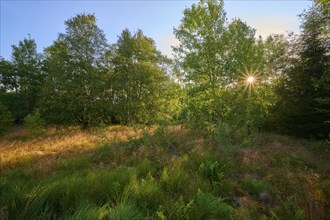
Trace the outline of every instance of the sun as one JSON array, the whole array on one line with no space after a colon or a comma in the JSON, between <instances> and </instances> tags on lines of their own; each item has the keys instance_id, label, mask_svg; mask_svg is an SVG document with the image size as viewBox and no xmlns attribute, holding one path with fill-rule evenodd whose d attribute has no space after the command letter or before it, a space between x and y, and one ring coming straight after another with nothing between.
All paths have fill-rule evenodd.
<instances>
[{"instance_id":1,"label":"sun","mask_svg":"<svg viewBox=\"0 0 330 220\"><path fill-rule=\"evenodd\" d=\"M245 68L245 71L241 73L240 80L241 81L239 81L242 86L244 86L244 91L248 90L249 95L254 89L255 91L255 87L258 82L258 76L259 76L258 72L252 69L253 68L249 69Z\"/></svg>"},{"instance_id":2,"label":"sun","mask_svg":"<svg viewBox=\"0 0 330 220\"><path fill-rule=\"evenodd\" d=\"M247 83L250 84L254 83L255 79L255 77L253 76L248 76L248 78L246 80Z\"/></svg>"}]
</instances>

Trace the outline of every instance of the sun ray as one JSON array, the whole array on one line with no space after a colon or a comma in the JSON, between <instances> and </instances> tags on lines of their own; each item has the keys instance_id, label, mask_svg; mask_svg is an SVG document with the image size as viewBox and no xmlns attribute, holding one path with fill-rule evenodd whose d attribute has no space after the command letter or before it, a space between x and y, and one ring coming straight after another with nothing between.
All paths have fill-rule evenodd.
<instances>
[{"instance_id":1,"label":"sun ray","mask_svg":"<svg viewBox=\"0 0 330 220\"><path fill-rule=\"evenodd\" d=\"M240 85L244 86L244 93L247 89L248 91L249 96L250 94L254 89L255 91L255 86L258 81L258 79L259 73L252 68L252 66L249 70L247 67L244 67L244 71L242 72L240 77L238 78L240 79L239 82Z\"/></svg>"}]
</instances>

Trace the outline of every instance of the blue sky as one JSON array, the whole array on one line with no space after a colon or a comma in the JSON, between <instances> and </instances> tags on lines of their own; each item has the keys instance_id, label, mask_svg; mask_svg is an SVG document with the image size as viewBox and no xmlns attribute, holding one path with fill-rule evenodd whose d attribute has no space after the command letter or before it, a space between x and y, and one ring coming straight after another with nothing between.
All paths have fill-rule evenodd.
<instances>
[{"instance_id":1,"label":"blue sky","mask_svg":"<svg viewBox=\"0 0 330 220\"><path fill-rule=\"evenodd\" d=\"M154 39L158 48L167 55L171 56L171 46L179 44L173 34L173 28L178 26L182 17L182 11L197 1L138 1L134 0L128 1L77 1L66 1L62 0L56 1L29 1L1 0L0 27L0 56L10 60L11 52L11 45L16 44L29 34L36 40L39 52L42 52L44 48L52 44L59 33L65 31L64 21L78 13L95 13L99 27L104 30L109 43L114 43L124 28L129 28L132 32L139 28L143 30L146 35ZM252 27L256 29L258 35L266 36L272 33L286 33L286 31L291 31L298 32L300 23L297 15L301 13L313 3L307 0L294 0L280 1L274 0L262 1L232 0L230 1L225 1L225 9L229 20L237 17L245 21Z\"/></svg>"}]
</instances>

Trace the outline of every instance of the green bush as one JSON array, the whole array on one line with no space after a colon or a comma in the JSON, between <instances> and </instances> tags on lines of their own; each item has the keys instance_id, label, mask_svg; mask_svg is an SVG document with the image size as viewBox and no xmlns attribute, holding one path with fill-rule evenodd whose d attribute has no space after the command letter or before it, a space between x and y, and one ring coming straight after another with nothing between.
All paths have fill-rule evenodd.
<instances>
[{"instance_id":1,"label":"green bush","mask_svg":"<svg viewBox=\"0 0 330 220\"><path fill-rule=\"evenodd\" d=\"M12 112L9 112L7 108L0 103L0 135L1 135L6 131L11 128L12 124L13 126L14 119L11 113Z\"/></svg>"},{"instance_id":2,"label":"green bush","mask_svg":"<svg viewBox=\"0 0 330 220\"><path fill-rule=\"evenodd\" d=\"M178 166L173 169L174 170L167 170L169 169L165 167L162 172L161 177L161 182L166 192L170 193L174 193L179 194L185 191L189 182L188 176L184 169L180 166Z\"/></svg>"},{"instance_id":3,"label":"green bush","mask_svg":"<svg viewBox=\"0 0 330 220\"><path fill-rule=\"evenodd\" d=\"M231 150L234 146L237 147L245 147L249 145L251 140L250 139L247 128L243 126L233 125L229 125L226 123L218 123L215 127L215 138L216 142L224 147L230 147Z\"/></svg>"},{"instance_id":4,"label":"green bush","mask_svg":"<svg viewBox=\"0 0 330 220\"><path fill-rule=\"evenodd\" d=\"M210 161L206 161L206 162L201 164L199 168L199 171L203 177L204 177L212 182L213 181L217 182L218 181L223 178L223 174L221 171L221 167L218 161L213 161L215 162Z\"/></svg>"},{"instance_id":5,"label":"green bush","mask_svg":"<svg viewBox=\"0 0 330 220\"><path fill-rule=\"evenodd\" d=\"M224 202L222 198L218 197L215 196L209 193L204 193L200 191L199 191L196 196L194 200L193 204L189 213L191 218L190 219L214 219L221 219L223 220L230 219L231 214L233 210L231 206Z\"/></svg>"},{"instance_id":6,"label":"green bush","mask_svg":"<svg viewBox=\"0 0 330 220\"><path fill-rule=\"evenodd\" d=\"M140 160L138 165L136 165L137 172L137 176L138 178L142 178L146 177L149 173L153 174L156 170L156 168L155 163L150 161L149 159L145 158L141 161Z\"/></svg>"},{"instance_id":7,"label":"green bush","mask_svg":"<svg viewBox=\"0 0 330 220\"><path fill-rule=\"evenodd\" d=\"M136 178L132 178L130 185L128 186L128 190L127 192L129 196L129 198L133 200L139 207L147 211L154 210L155 212L159 206L161 202L161 199L163 195L162 191L156 179L151 176L149 173L145 179L137 180Z\"/></svg>"},{"instance_id":8,"label":"green bush","mask_svg":"<svg viewBox=\"0 0 330 220\"><path fill-rule=\"evenodd\" d=\"M192 219L191 216L191 214L192 208L194 204L194 200L190 200L189 202L185 202L183 198L184 197L180 197L178 201L175 203L173 208L172 209L168 219L179 220L185 220Z\"/></svg>"},{"instance_id":9,"label":"green bush","mask_svg":"<svg viewBox=\"0 0 330 220\"><path fill-rule=\"evenodd\" d=\"M215 138L218 144L226 146L228 145L232 145L233 142L232 129L228 124L224 123L220 123L216 126L215 131Z\"/></svg>"},{"instance_id":10,"label":"green bush","mask_svg":"<svg viewBox=\"0 0 330 220\"><path fill-rule=\"evenodd\" d=\"M38 110L35 110L34 112L28 115L24 118L24 125L28 132L31 136L37 136L44 135L46 132L45 125L45 121L42 119L40 114Z\"/></svg>"}]
</instances>

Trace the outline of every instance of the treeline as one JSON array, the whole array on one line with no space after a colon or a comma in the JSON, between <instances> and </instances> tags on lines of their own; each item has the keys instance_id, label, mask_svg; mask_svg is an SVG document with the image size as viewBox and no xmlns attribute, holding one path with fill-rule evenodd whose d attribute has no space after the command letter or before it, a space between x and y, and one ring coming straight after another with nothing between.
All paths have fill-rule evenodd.
<instances>
[{"instance_id":1,"label":"treeline","mask_svg":"<svg viewBox=\"0 0 330 220\"><path fill-rule=\"evenodd\" d=\"M95 16L90 14L79 14L65 21L66 29L65 33L60 33L52 45L46 48L43 54L38 54L36 42L30 37L12 46L12 60L1 59L0 98L1 132L9 127L13 122L20 124L30 120L50 125L64 125L79 124L84 128L92 125L116 123L127 124L155 124L163 122L184 122L223 143L230 144L241 141L250 134L262 130L275 130L296 136L325 138L329 133L330 97L329 50L329 11L327 3L318 3L302 14L302 33L298 35L291 35L287 38L282 35L273 35L264 39L255 37L255 30L239 19L228 21L223 6L223 1L200 1L184 11L180 26L174 29L174 33L181 44L174 49L175 60L171 60L158 51L153 40L144 35L141 29L134 33L124 29L115 44L108 44L103 31L97 26Z\"/></svg>"},{"instance_id":2,"label":"treeline","mask_svg":"<svg viewBox=\"0 0 330 220\"><path fill-rule=\"evenodd\" d=\"M104 32L96 25L96 19L94 15L86 14L79 14L65 22L66 32L60 34L53 44L45 49L43 54L38 54L35 41L31 38L25 39L13 48L11 61L1 59L1 102L12 114L16 123L22 123L28 114L39 115L48 124L80 124L84 127L101 123L140 123L149 124L178 117L179 103L178 98L183 89L176 83L167 70L173 67L172 62L158 51L153 40L145 36L141 30L133 34L126 28L119 37L117 43L109 45L106 40Z\"/></svg>"}]
</instances>

